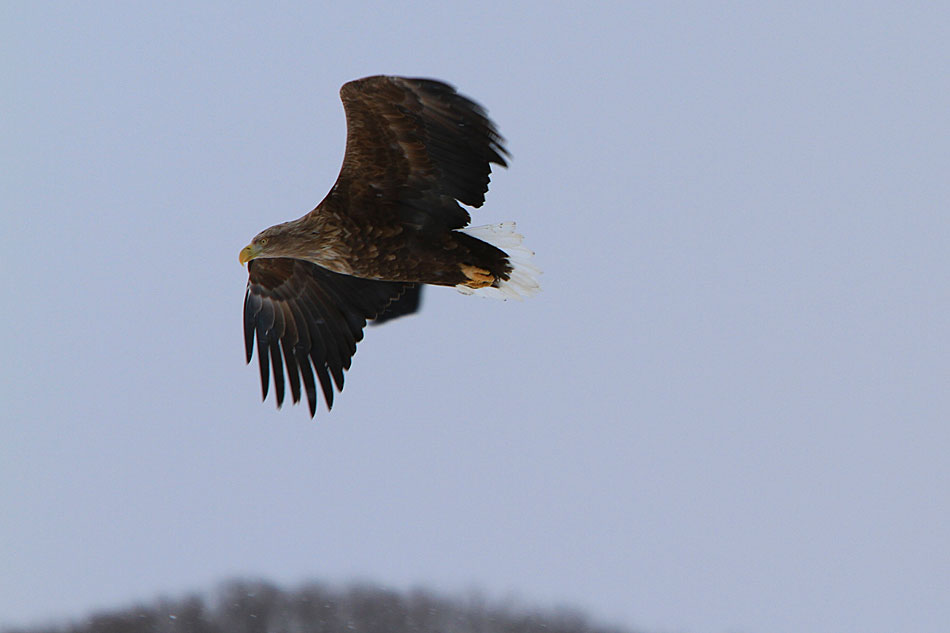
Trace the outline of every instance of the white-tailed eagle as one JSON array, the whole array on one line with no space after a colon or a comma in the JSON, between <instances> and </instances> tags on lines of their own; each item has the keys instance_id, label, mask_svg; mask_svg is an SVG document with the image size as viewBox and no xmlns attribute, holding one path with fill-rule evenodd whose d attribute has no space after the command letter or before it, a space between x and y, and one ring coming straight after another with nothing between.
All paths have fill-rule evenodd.
<instances>
[{"instance_id":1,"label":"white-tailed eagle","mask_svg":"<svg viewBox=\"0 0 950 633\"><path fill-rule=\"evenodd\" d=\"M492 163L506 167L504 142L482 108L447 84L433 80L376 76L345 83L340 92L347 120L346 148L340 175L322 203L303 217L262 230L240 253L240 262L248 264L249 277L244 306L244 326L247 363L251 362L256 337L263 398L267 396L271 372L278 408L284 400L286 379L295 404L305 391L312 417L316 410L318 382L328 409L333 405L334 385L340 391L367 320L381 321L414 312L418 308L421 284L453 286L468 294L518 298L536 293L538 270L523 260L531 256L511 223L469 228L470 214L460 204L480 208L487 192Z\"/></svg>"}]
</instances>

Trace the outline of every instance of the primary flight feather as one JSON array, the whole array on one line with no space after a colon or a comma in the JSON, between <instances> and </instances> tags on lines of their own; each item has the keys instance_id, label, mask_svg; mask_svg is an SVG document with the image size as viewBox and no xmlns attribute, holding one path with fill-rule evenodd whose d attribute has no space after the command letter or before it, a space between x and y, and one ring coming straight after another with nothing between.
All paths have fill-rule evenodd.
<instances>
[{"instance_id":1,"label":"primary flight feather","mask_svg":"<svg viewBox=\"0 0 950 633\"><path fill-rule=\"evenodd\" d=\"M345 83L340 92L347 120L346 148L340 175L322 203L303 217L262 230L240 253L240 262L248 264L249 278L245 297L244 324L247 362L251 362L256 340L263 398L267 396L272 377L278 408L285 398L285 381L296 404L305 392L312 417L316 410L318 384L328 409L333 406L334 386L340 391L367 320L379 322L414 312L418 308L421 284L454 286L463 292L503 298L528 296L538 291L537 270L524 260L530 257L512 223L466 228L471 218L460 203L477 208L483 204L493 163L506 167L504 141L482 108L447 84L433 80L376 76Z\"/></svg>"}]
</instances>

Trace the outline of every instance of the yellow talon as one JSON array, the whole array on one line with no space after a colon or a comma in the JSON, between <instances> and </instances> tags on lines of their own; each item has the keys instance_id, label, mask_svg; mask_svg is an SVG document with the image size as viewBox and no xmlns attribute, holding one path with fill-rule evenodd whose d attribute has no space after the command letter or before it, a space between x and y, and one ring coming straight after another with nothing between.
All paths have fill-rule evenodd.
<instances>
[{"instance_id":1,"label":"yellow talon","mask_svg":"<svg viewBox=\"0 0 950 633\"><path fill-rule=\"evenodd\" d=\"M464 285L470 288L480 288L490 286L494 283L495 278L488 270L467 264L461 264L461 270L468 280Z\"/></svg>"}]
</instances>

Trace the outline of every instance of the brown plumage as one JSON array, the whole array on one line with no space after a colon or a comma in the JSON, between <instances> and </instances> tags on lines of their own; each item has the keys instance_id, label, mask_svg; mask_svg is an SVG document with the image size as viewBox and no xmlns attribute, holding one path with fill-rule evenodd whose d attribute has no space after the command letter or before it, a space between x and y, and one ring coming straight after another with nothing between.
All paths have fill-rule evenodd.
<instances>
[{"instance_id":1,"label":"brown plumage","mask_svg":"<svg viewBox=\"0 0 950 633\"><path fill-rule=\"evenodd\" d=\"M507 252L460 229L469 224L470 215L459 203L480 208L488 187L491 163L506 166L502 139L482 108L446 84L432 80L377 76L349 82L340 89L347 120L347 143L341 171L331 191L314 210L298 219L265 229L241 253L240 260L248 263L249 276L244 315L247 362L251 361L256 337L263 396L267 394L272 371L278 408L284 400L285 372L294 403L300 400L302 383L312 416L315 412L317 381L329 409L333 403L333 384L342 391L344 370L348 368L367 319L380 321L413 312L418 307L420 284L455 286L463 290L496 288L508 295L529 294L538 287L529 278L534 269L520 276ZM515 244L512 233L503 234L503 246ZM484 237L481 229L467 229Z\"/></svg>"}]
</instances>

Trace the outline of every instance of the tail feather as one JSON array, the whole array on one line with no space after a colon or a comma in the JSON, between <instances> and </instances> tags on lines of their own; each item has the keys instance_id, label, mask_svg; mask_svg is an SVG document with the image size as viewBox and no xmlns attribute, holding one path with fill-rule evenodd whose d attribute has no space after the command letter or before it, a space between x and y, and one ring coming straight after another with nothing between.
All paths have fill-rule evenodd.
<instances>
[{"instance_id":1,"label":"tail feather","mask_svg":"<svg viewBox=\"0 0 950 633\"><path fill-rule=\"evenodd\" d=\"M459 231L495 246L506 253L512 269L507 280L499 279L491 286L475 289L462 285L455 286L462 294L472 294L505 300L509 298L519 300L532 296L540 291L538 278L541 274L541 270L529 262L535 253L523 245L523 236L515 231L516 225L513 221L504 223L463 228Z\"/></svg>"}]
</instances>

